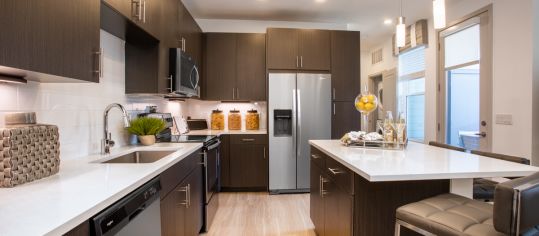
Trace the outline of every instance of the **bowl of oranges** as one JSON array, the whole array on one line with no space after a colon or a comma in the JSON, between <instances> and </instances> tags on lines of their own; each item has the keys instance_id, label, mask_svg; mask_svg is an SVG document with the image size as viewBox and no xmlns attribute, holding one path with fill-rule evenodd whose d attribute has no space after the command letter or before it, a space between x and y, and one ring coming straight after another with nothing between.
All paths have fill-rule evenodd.
<instances>
[{"instance_id":1,"label":"bowl of oranges","mask_svg":"<svg viewBox=\"0 0 539 236\"><path fill-rule=\"evenodd\" d=\"M378 98L374 95L372 93L366 92L357 96L355 100L355 105L356 109L364 115L368 115L378 107Z\"/></svg>"}]
</instances>

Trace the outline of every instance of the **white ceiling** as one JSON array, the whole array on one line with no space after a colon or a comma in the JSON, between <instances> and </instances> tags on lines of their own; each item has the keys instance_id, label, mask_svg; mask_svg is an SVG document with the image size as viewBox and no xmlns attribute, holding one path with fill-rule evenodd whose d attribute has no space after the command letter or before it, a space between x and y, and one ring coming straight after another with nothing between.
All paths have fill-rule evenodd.
<instances>
[{"instance_id":1,"label":"white ceiling","mask_svg":"<svg viewBox=\"0 0 539 236\"><path fill-rule=\"evenodd\" d=\"M392 35L394 28L383 24L384 19L395 19L399 14L399 0L182 0L195 19L231 19L246 20L291 21L349 24L349 29L361 31L363 40L368 45L374 45ZM409 23L432 16L432 0L403 0L403 13ZM446 0L449 5L463 0Z\"/></svg>"}]
</instances>

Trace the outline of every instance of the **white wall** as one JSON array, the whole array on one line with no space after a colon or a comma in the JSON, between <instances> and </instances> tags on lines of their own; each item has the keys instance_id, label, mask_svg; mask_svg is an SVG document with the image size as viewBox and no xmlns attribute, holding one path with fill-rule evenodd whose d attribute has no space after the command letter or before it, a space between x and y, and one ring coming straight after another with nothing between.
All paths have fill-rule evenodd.
<instances>
[{"instance_id":1,"label":"white wall","mask_svg":"<svg viewBox=\"0 0 539 236\"><path fill-rule=\"evenodd\" d=\"M53 124L59 126L62 159L79 157L100 152L100 141L103 136L103 112L106 106L111 103L120 103L125 105L128 110L135 112L143 110L146 105L159 105L165 111L173 112L177 115L183 112L181 103L175 102L167 102L159 98L128 98L125 94L125 74L124 41L101 30L101 46L104 50L104 78L101 78L100 83L76 83L72 84L40 83L30 81L25 85L4 84L0 83L0 127L4 127L4 117L5 113L21 111L33 111L37 113L38 123ZM123 128L119 111L113 109L110 114L110 125L113 138L118 146L127 145L127 134Z\"/></svg>"},{"instance_id":2,"label":"white wall","mask_svg":"<svg viewBox=\"0 0 539 236\"><path fill-rule=\"evenodd\" d=\"M532 153L532 161L534 165L539 165L539 103L539 44L536 43L539 42L539 1L534 1L533 5L534 13L534 27L533 25L534 33L534 40L533 38L534 46L534 57L533 88L533 122L533 140L532 144L533 148Z\"/></svg>"},{"instance_id":3,"label":"white wall","mask_svg":"<svg viewBox=\"0 0 539 236\"><path fill-rule=\"evenodd\" d=\"M497 114L511 114L513 118L513 125L507 126L493 124L493 147L492 151L531 158L532 146L532 81L533 23L533 15L532 0L513 1L509 0L478 0L476 1L463 1L456 5L447 9L447 16L448 22L452 22L465 16L491 3L493 3L493 118ZM437 42L436 33L432 27L432 20L429 20L429 34L430 46L426 51L426 113L426 117L436 117L437 106L436 102L437 90L436 78L437 72L436 65L437 57L436 46ZM436 140L436 121L432 119L426 119L426 140Z\"/></svg>"},{"instance_id":4,"label":"white wall","mask_svg":"<svg viewBox=\"0 0 539 236\"><path fill-rule=\"evenodd\" d=\"M218 19L196 19L203 32L225 32L248 33L265 33L267 28L271 27L278 28L280 27L285 28L294 28L317 29L340 30L347 30L347 24L327 23L300 22L282 21L269 21L247 20L240 20Z\"/></svg>"},{"instance_id":5,"label":"white wall","mask_svg":"<svg viewBox=\"0 0 539 236\"><path fill-rule=\"evenodd\" d=\"M367 50L361 52L361 66L362 64L361 72L361 79L362 89L367 84L369 76L381 73L386 70L389 70L397 67L398 63L398 58L393 55L392 45L392 38L390 38L385 40L381 42L377 45ZM373 65L371 63L371 52L380 48L382 48L383 52L383 61Z\"/></svg>"}]
</instances>

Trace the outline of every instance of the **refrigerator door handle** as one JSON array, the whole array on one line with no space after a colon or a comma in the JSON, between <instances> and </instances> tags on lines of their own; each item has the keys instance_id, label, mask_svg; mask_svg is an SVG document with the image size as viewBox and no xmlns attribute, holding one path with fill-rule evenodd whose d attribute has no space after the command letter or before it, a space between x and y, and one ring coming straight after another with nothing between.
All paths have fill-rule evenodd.
<instances>
[{"instance_id":1,"label":"refrigerator door handle","mask_svg":"<svg viewBox=\"0 0 539 236\"><path fill-rule=\"evenodd\" d=\"M295 150L297 150L297 158L300 158L301 154L301 118L301 93L300 89L297 89L297 130L297 137L296 142L300 143L296 145L299 147Z\"/></svg>"},{"instance_id":2,"label":"refrigerator door handle","mask_svg":"<svg viewBox=\"0 0 539 236\"><path fill-rule=\"evenodd\" d=\"M297 152L297 137L296 139L297 128L296 124L297 120L297 110L296 89L293 89L292 92L292 120L293 124L292 131L293 147L293 151L296 152Z\"/></svg>"}]
</instances>

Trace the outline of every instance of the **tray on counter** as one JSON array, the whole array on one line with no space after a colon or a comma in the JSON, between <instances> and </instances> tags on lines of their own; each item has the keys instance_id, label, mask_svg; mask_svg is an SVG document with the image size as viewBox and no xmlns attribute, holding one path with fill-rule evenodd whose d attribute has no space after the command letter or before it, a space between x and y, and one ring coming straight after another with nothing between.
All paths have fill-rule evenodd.
<instances>
[{"instance_id":1,"label":"tray on counter","mask_svg":"<svg viewBox=\"0 0 539 236\"><path fill-rule=\"evenodd\" d=\"M344 146L355 148L379 149L390 150L401 150L405 149L408 143L408 140L405 140L405 142L397 144L397 142L389 141L355 141L351 143L343 143Z\"/></svg>"}]
</instances>

